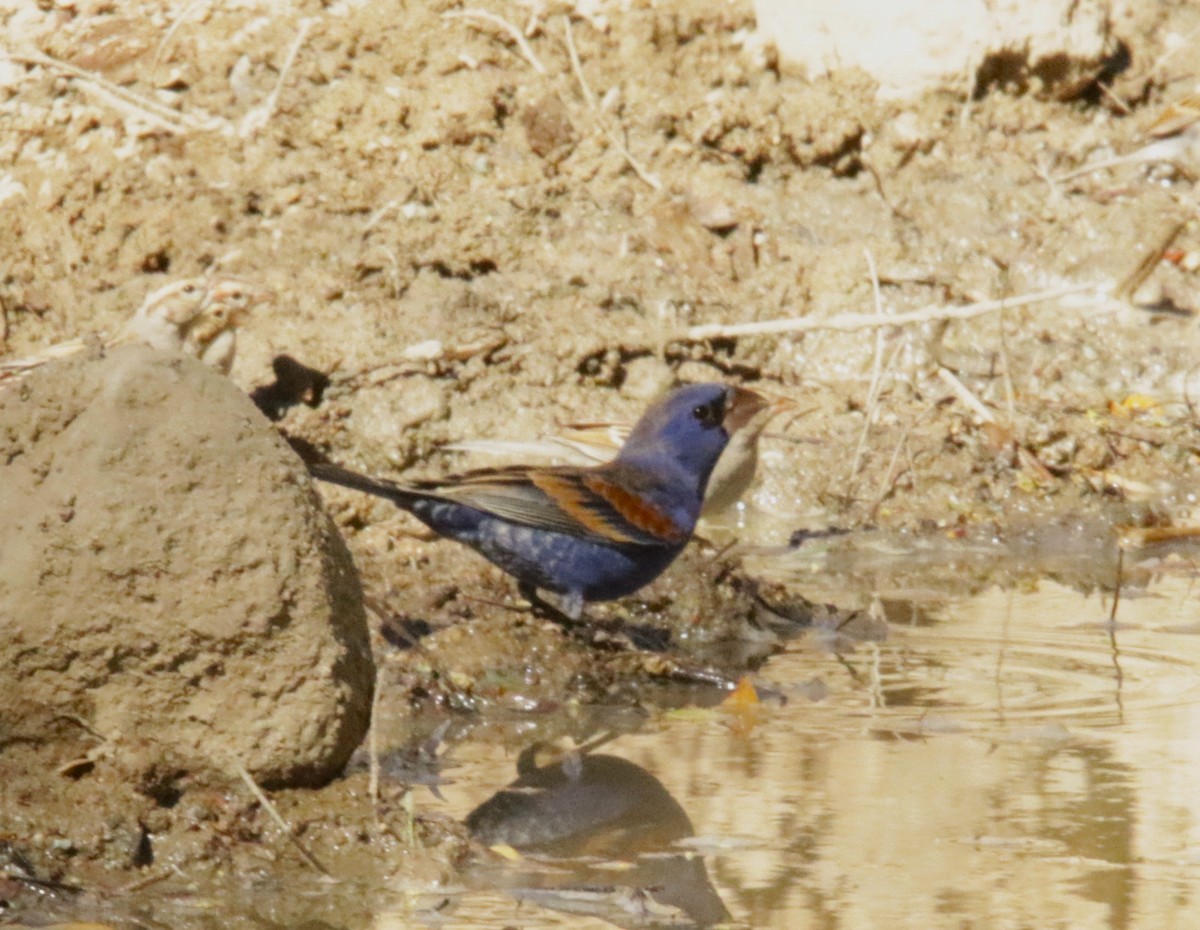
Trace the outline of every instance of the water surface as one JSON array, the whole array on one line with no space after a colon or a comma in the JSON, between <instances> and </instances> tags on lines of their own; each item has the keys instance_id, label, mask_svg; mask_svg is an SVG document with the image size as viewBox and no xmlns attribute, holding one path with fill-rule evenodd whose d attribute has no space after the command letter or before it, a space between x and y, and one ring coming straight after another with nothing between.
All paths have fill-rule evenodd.
<instances>
[{"instance_id":1,"label":"water surface","mask_svg":"<svg viewBox=\"0 0 1200 930\"><path fill-rule=\"evenodd\" d=\"M703 861L709 883L735 923L763 927L1193 927L1200 906L1200 602L1190 572L1179 572L1124 594L1110 623L1111 599L1045 581L963 597L942 597L926 589L920 599L879 601L889 627L887 640L834 652L835 638L809 634L789 643L754 679L787 700L764 699L756 708L673 711L607 743L601 752L638 765L658 781L691 822L694 836L664 836L641 856ZM591 853L585 878L568 869L557 894L531 890L545 864L521 858L487 876L496 890L466 893L454 903L456 926L628 926L696 922L621 885L637 855L619 856L601 842ZM459 766L441 809L462 817L515 777L516 756L492 746L465 743L454 750ZM612 882L597 881L596 865L607 867Z\"/></svg>"}]
</instances>

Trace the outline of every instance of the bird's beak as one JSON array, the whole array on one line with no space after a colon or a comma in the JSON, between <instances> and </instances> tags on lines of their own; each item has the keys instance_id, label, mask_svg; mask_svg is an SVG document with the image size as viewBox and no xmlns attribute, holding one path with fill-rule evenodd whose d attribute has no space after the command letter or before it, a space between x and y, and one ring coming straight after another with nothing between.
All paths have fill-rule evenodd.
<instances>
[{"instance_id":1,"label":"bird's beak","mask_svg":"<svg viewBox=\"0 0 1200 930\"><path fill-rule=\"evenodd\" d=\"M727 433L731 435L748 425L757 418L759 414L771 407L771 402L763 395L745 388L737 387L731 387L730 396L726 406L723 425Z\"/></svg>"}]
</instances>

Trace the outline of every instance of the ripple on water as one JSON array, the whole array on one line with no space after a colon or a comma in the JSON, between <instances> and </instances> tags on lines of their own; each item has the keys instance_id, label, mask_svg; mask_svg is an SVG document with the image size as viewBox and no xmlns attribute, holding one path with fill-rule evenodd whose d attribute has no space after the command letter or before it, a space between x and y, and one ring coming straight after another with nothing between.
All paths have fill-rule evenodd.
<instances>
[{"instance_id":1,"label":"ripple on water","mask_svg":"<svg viewBox=\"0 0 1200 930\"><path fill-rule=\"evenodd\" d=\"M1200 703L1200 639L1191 633L1200 614L1187 579L1168 577L1151 589L1151 595L1121 602L1116 624L1107 622L1110 604L1049 581L1027 591L993 589L974 597L919 605L889 602L884 609L891 620L889 639L877 648L862 648L839 659L866 687L832 688L830 701L844 700L843 712L856 716L870 715L877 730L926 733L995 730L1010 737L1016 732L1051 738L1063 728L1094 728L1151 722L1158 714L1174 714L1182 706ZM803 640L766 671L776 681L811 677L814 644Z\"/></svg>"}]
</instances>

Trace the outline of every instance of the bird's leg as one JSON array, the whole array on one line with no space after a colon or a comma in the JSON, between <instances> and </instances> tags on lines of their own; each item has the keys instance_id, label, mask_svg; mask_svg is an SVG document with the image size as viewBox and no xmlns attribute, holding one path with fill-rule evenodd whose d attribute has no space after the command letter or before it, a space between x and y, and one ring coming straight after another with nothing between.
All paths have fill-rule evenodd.
<instances>
[{"instance_id":1,"label":"bird's leg","mask_svg":"<svg viewBox=\"0 0 1200 930\"><path fill-rule=\"evenodd\" d=\"M533 610L561 626L569 633L584 640L589 646L627 654L642 655L650 662L646 670L652 675L681 682L719 688L724 691L732 691L738 682L719 670L705 666L699 666L664 655L665 643L660 643L656 649L647 652L631 639L627 632L608 631L582 620L584 600L578 592L571 592L563 596L561 608L543 599L534 585L519 581L518 587L520 594L531 606ZM570 778L570 769L563 769Z\"/></svg>"},{"instance_id":2,"label":"bird's leg","mask_svg":"<svg viewBox=\"0 0 1200 930\"><path fill-rule=\"evenodd\" d=\"M582 619L584 601L581 593L577 591L571 591L564 596L561 603L563 612L574 621L577 623Z\"/></svg>"},{"instance_id":3,"label":"bird's leg","mask_svg":"<svg viewBox=\"0 0 1200 930\"><path fill-rule=\"evenodd\" d=\"M518 584L519 593L530 604L534 611L548 618L566 629L576 629L586 626L582 621L583 598L577 594L569 594L564 597L562 607L556 606L543 598L534 585L522 582Z\"/></svg>"}]
</instances>

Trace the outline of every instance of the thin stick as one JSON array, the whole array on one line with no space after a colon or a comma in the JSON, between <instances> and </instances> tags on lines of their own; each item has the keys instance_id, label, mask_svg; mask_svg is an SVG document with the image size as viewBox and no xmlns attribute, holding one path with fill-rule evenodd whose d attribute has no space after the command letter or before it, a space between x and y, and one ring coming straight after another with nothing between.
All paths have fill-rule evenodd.
<instances>
[{"instance_id":1,"label":"thin stick","mask_svg":"<svg viewBox=\"0 0 1200 930\"><path fill-rule=\"evenodd\" d=\"M663 185L659 179L642 167L629 150L622 140L620 140L614 131L602 122L602 128L610 142L619 152L636 175L641 180L655 191L663 191Z\"/></svg>"},{"instance_id":2,"label":"thin stick","mask_svg":"<svg viewBox=\"0 0 1200 930\"><path fill-rule=\"evenodd\" d=\"M1129 115L1132 111L1130 107L1107 86L1102 80L1095 84L1103 94L1120 110L1123 115Z\"/></svg>"},{"instance_id":3,"label":"thin stick","mask_svg":"<svg viewBox=\"0 0 1200 930\"><path fill-rule=\"evenodd\" d=\"M569 15L563 14L561 18L563 25L570 62L574 73L580 85L585 100L589 108L596 112L598 108L595 98L583 73L577 49L574 40Z\"/></svg>"},{"instance_id":4,"label":"thin stick","mask_svg":"<svg viewBox=\"0 0 1200 930\"><path fill-rule=\"evenodd\" d=\"M273 115L285 80L294 63L300 49L307 35L314 23L314 19L309 17L301 20L296 38L293 42L275 85L268 99L268 116Z\"/></svg>"},{"instance_id":5,"label":"thin stick","mask_svg":"<svg viewBox=\"0 0 1200 930\"><path fill-rule=\"evenodd\" d=\"M656 176L650 173L637 161L624 143L610 127L600 111L593 94L584 76L573 37L573 32L568 15L564 14L562 18L568 51L573 70L587 104L608 140L622 156L638 178L654 190L659 191L663 190L663 184Z\"/></svg>"},{"instance_id":6,"label":"thin stick","mask_svg":"<svg viewBox=\"0 0 1200 930\"><path fill-rule=\"evenodd\" d=\"M918 414L908 426L904 428L895 446L875 499L870 511L870 516L872 520L876 519L879 510L884 500L898 481L900 474L897 470L897 463L902 451L908 460L909 472L915 473L916 469L908 450L908 440L912 432L921 421L935 408L937 404L930 404Z\"/></svg>"},{"instance_id":7,"label":"thin stick","mask_svg":"<svg viewBox=\"0 0 1200 930\"><path fill-rule=\"evenodd\" d=\"M293 42L274 86L266 101L246 114L239 127L239 136L245 138L264 128L275 113L282 88L289 72L307 35L315 21L313 17L307 17L301 20L296 38Z\"/></svg>"},{"instance_id":8,"label":"thin stick","mask_svg":"<svg viewBox=\"0 0 1200 930\"><path fill-rule=\"evenodd\" d=\"M1114 291L1115 295L1121 299L1131 302L1135 293L1157 267L1165 253L1189 224L1192 219L1186 218L1175 223L1158 243L1146 253L1131 272L1123 279Z\"/></svg>"},{"instance_id":9,"label":"thin stick","mask_svg":"<svg viewBox=\"0 0 1200 930\"><path fill-rule=\"evenodd\" d=\"M903 431L894 448L887 467L870 511L871 519L876 519L880 507L884 499L894 485L899 476L895 471L901 453L905 448L912 427L911 425Z\"/></svg>"},{"instance_id":10,"label":"thin stick","mask_svg":"<svg viewBox=\"0 0 1200 930\"><path fill-rule=\"evenodd\" d=\"M1000 333L1001 357L1002 370L1009 426L1016 426L1016 410L1015 391L1011 375L1009 354L1004 312L1002 310L998 316L998 322Z\"/></svg>"},{"instance_id":11,"label":"thin stick","mask_svg":"<svg viewBox=\"0 0 1200 930\"><path fill-rule=\"evenodd\" d=\"M937 374L946 385L950 387L960 401L968 407L985 422L993 424L997 423L996 417L970 389L947 368L939 366Z\"/></svg>"},{"instance_id":12,"label":"thin stick","mask_svg":"<svg viewBox=\"0 0 1200 930\"><path fill-rule=\"evenodd\" d=\"M295 846L308 864L327 877L332 877L331 873L321 863L302 843L279 813L275 807L255 782L249 773L239 761L233 759L232 764L235 771L240 777L271 818L283 831L288 838Z\"/></svg>"},{"instance_id":13,"label":"thin stick","mask_svg":"<svg viewBox=\"0 0 1200 930\"><path fill-rule=\"evenodd\" d=\"M371 801L373 818L378 828L379 822L379 786L381 769L378 748L378 708L382 689L380 683L380 676L377 671L372 699L370 724L368 734L369 768L369 796Z\"/></svg>"},{"instance_id":14,"label":"thin stick","mask_svg":"<svg viewBox=\"0 0 1200 930\"><path fill-rule=\"evenodd\" d=\"M1063 183L1089 173L1139 161L1136 151L1128 155L1118 156L1104 159L1094 162L1085 164L1078 168L1058 176L1053 179L1055 183Z\"/></svg>"},{"instance_id":15,"label":"thin stick","mask_svg":"<svg viewBox=\"0 0 1200 930\"><path fill-rule=\"evenodd\" d=\"M883 363L883 328L877 328L876 333L871 382L869 388L864 421L852 462L848 485L852 485L858 473L868 436L876 415ZM865 249L864 254L868 265L877 315L883 315L881 292L876 266L870 249Z\"/></svg>"},{"instance_id":16,"label":"thin stick","mask_svg":"<svg viewBox=\"0 0 1200 930\"><path fill-rule=\"evenodd\" d=\"M151 69L156 71L160 64L167 47L178 30L194 11L206 4L209 0L192 0L175 18L159 43L152 61Z\"/></svg>"},{"instance_id":17,"label":"thin stick","mask_svg":"<svg viewBox=\"0 0 1200 930\"><path fill-rule=\"evenodd\" d=\"M540 75L546 75L547 71L540 61L519 29L501 17L486 10L470 8L459 11L449 11L442 14L442 18L447 19L482 20L493 24L501 29L513 39L521 55L532 68Z\"/></svg>"},{"instance_id":18,"label":"thin stick","mask_svg":"<svg viewBox=\"0 0 1200 930\"><path fill-rule=\"evenodd\" d=\"M1050 174L1049 168L1042 163L1042 158L1033 164L1033 169L1037 176L1045 182L1050 188L1054 196L1061 199L1062 195L1057 179Z\"/></svg>"},{"instance_id":19,"label":"thin stick","mask_svg":"<svg viewBox=\"0 0 1200 930\"><path fill-rule=\"evenodd\" d=\"M912 311L892 315L847 313L821 319L797 317L739 324L709 324L691 327L681 337L689 341L700 341L715 338L791 333L821 330L854 331L876 327L897 326L941 320L955 320L968 319L1005 309L1022 307L1054 300L1070 295L1099 290L1097 285L1086 284L1065 286L1015 297L984 301L962 306L931 305Z\"/></svg>"},{"instance_id":20,"label":"thin stick","mask_svg":"<svg viewBox=\"0 0 1200 930\"><path fill-rule=\"evenodd\" d=\"M950 371L943 367L939 367L938 375L952 390L960 401L970 408L984 423L1000 426L996 417L986 405ZM1023 444L1014 439L1013 444L1019 463L1036 477L1037 481L1046 482L1052 479L1053 475L1040 459Z\"/></svg>"},{"instance_id":21,"label":"thin stick","mask_svg":"<svg viewBox=\"0 0 1200 930\"><path fill-rule=\"evenodd\" d=\"M182 875L179 866L174 863L153 873L121 887L117 891L117 895L125 895L140 891L176 875Z\"/></svg>"},{"instance_id":22,"label":"thin stick","mask_svg":"<svg viewBox=\"0 0 1200 930\"><path fill-rule=\"evenodd\" d=\"M134 115L154 125L158 129L174 133L180 133L190 130L215 130L225 126L225 120L207 114L200 116L179 112L156 101L139 96L105 79L97 74L74 66L38 52L22 53L0 52L0 58L55 70L82 82L82 87L121 112Z\"/></svg>"}]
</instances>

